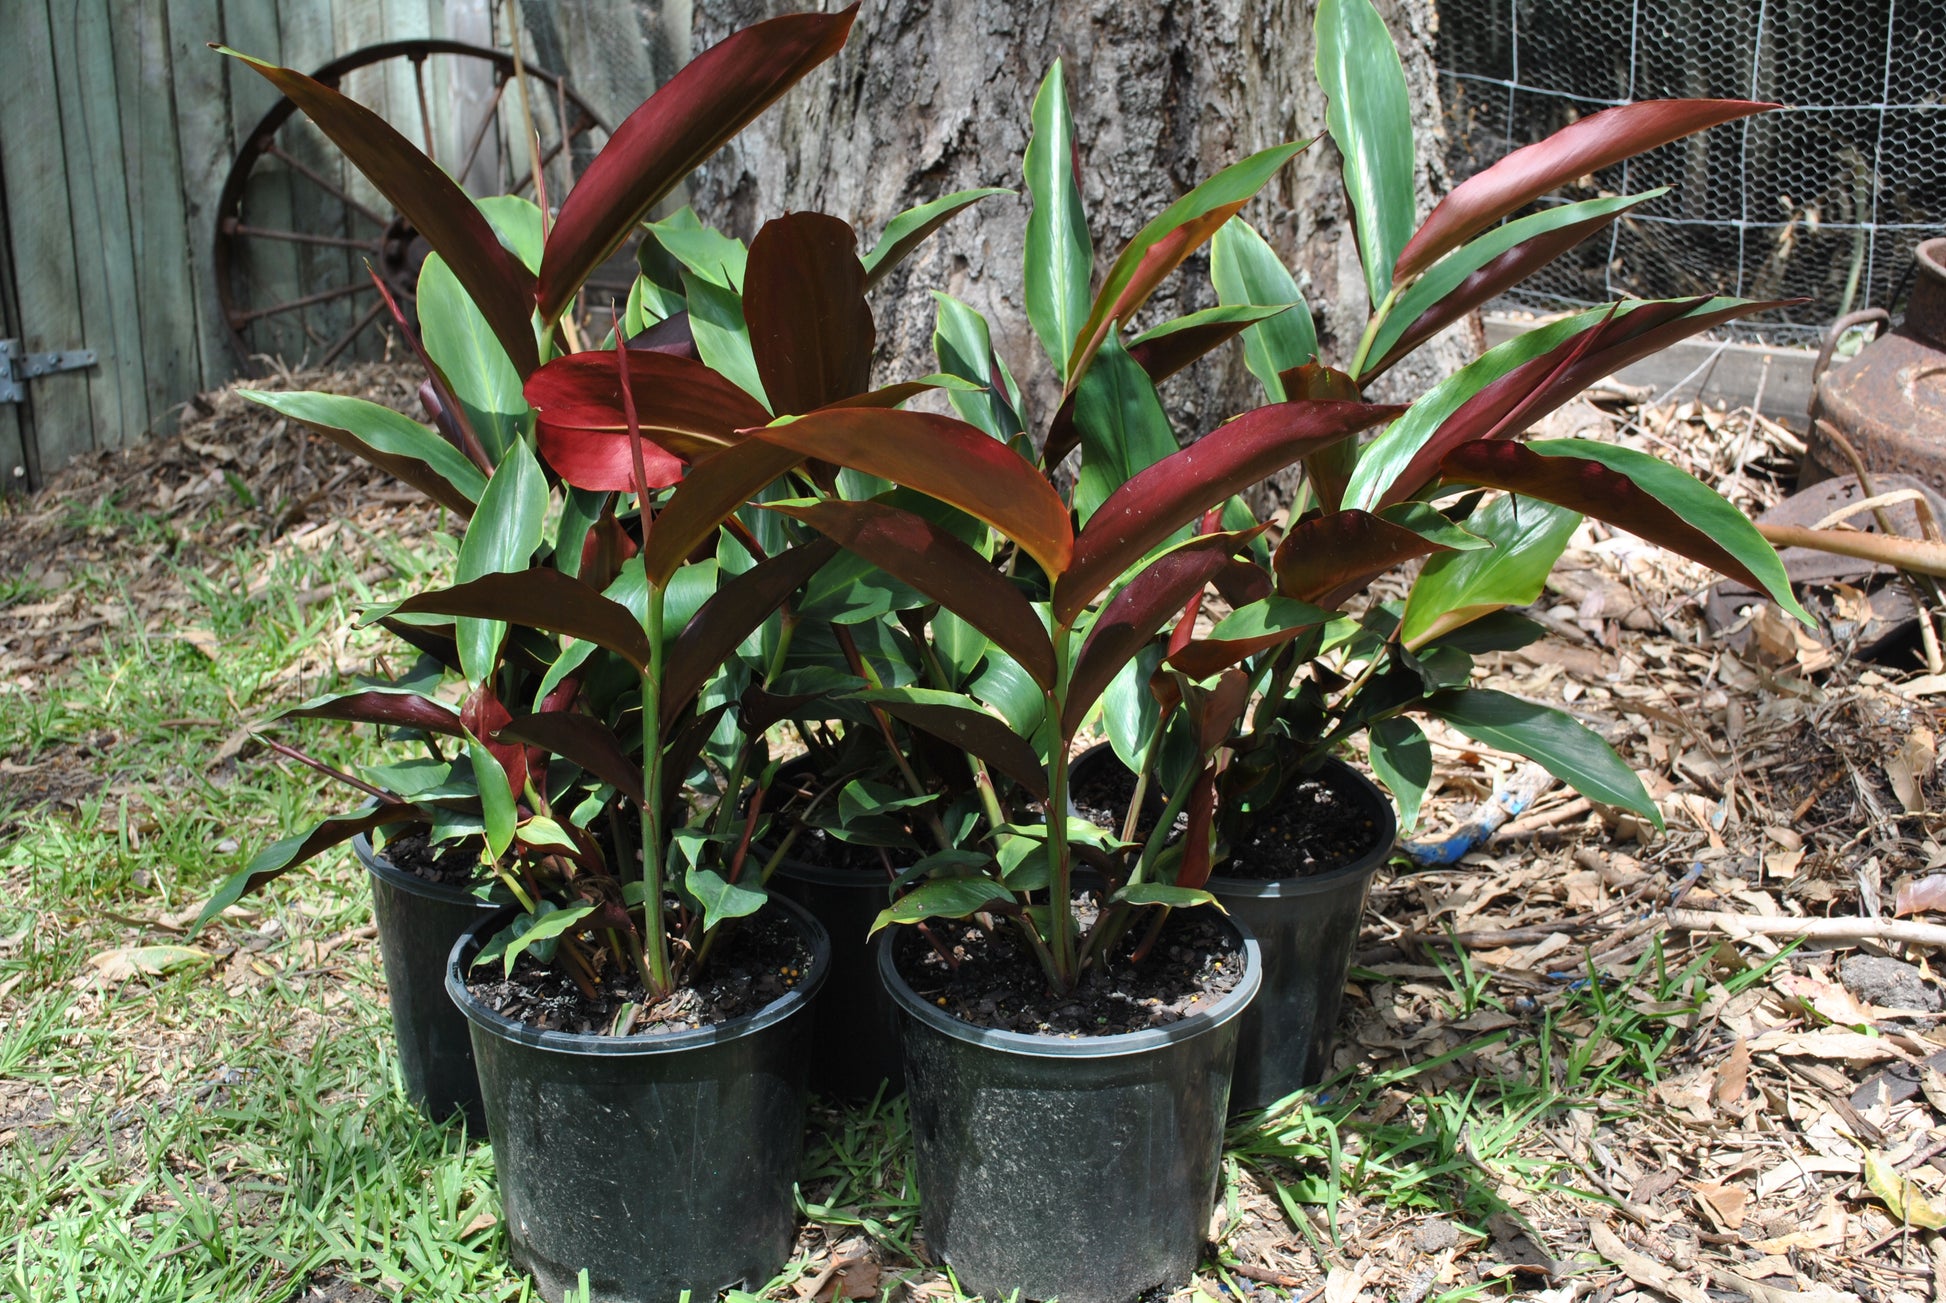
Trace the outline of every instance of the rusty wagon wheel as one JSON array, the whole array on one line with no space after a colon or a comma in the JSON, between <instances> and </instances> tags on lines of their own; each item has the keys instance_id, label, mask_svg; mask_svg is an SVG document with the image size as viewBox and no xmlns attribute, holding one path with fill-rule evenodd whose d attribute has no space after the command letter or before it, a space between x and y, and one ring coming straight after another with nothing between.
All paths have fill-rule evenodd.
<instances>
[{"instance_id":1,"label":"rusty wagon wheel","mask_svg":"<svg viewBox=\"0 0 1946 1303\"><path fill-rule=\"evenodd\" d=\"M369 263L412 320L415 282L430 248L414 227L369 185L289 99L280 97L246 138L221 191L213 241L218 300L238 359L246 365L327 366L343 357L381 357L392 322L366 268ZM447 40L406 40L368 46L329 62L311 75L384 117L475 196L536 195L513 58L505 52ZM524 68L547 203L556 208L608 136L608 127L561 75L531 66Z\"/></svg>"}]
</instances>

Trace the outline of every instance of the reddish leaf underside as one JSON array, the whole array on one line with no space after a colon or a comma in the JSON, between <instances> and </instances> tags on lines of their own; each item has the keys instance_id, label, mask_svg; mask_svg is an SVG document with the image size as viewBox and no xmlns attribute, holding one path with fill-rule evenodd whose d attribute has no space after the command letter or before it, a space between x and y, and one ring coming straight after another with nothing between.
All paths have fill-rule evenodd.
<instances>
[{"instance_id":1,"label":"reddish leaf underside","mask_svg":"<svg viewBox=\"0 0 1946 1303\"><path fill-rule=\"evenodd\" d=\"M1037 797L1044 800L1047 794L1046 774L1033 747L1002 720L972 708L903 699L890 695L866 694L866 698L885 713L943 739L978 757Z\"/></svg>"},{"instance_id":2,"label":"reddish leaf underside","mask_svg":"<svg viewBox=\"0 0 1946 1303\"><path fill-rule=\"evenodd\" d=\"M1497 220L1562 185L1702 129L1778 107L1773 104L1729 100L1683 99L1651 101L1607 109L1585 117L1539 142L1515 151L1453 189L1438 205L1401 252L1392 272L1395 285L1422 271Z\"/></svg>"},{"instance_id":3,"label":"reddish leaf underside","mask_svg":"<svg viewBox=\"0 0 1946 1303\"><path fill-rule=\"evenodd\" d=\"M1397 415L1403 408L1344 402L1289 402L1257 408L1218 428L1195 443L1141 471L1115 490L1093 515L1074 546L1074 561L1055 586L1053 612L1059 623L1071 626L1085 608L1114 578L1202 512L1319 449Z\"/></svg>"},{"instance_id":4,"label":"reddish leaf underside","mask_svg":"<svg viewBox=\"0 0 1946 1303\"><path fill-rule=\"evenodd\" d=\"M1379 575L1406 561L1450 549L1412 530L1362 510L1346 510L1301 521L1294 525L1275 551L1272 563L1281 595L1333 609Z\"/></svg>"},{"instance_id":5,"label":"reddish leaf underside","mask_svg":"<svg viewBox=\"0 0 1946 1303\"><path fill-rule=\"evenodd\" d=\"M1761 593L1767 586L1707 533L1689 523L1626 476L1590 459L1566 456L1545 456L1511 440L1468 443L1447 456L1439 469L1446 478L1523 495L1560 505L1619 527L1706 566Z\"/></svg>"},{"instance_id":6,"label":"reddish leaf underside","mask_svg":"<svg viewBox=\"0 0 1946 1303\"><path fill-rule=\"evenodd\" d=\"M468 732L482 743L504 773L509 789L516 800L522 799L533 768L541 767L544 773L545 757L539 751L512 740L498 740L496 736L512 719L511 714L486 684L482 682L463 702L460 716Z\"/></svg>"},{"instance_id":7,"label":"reddish leaf underside","mask_svg":"<svg viewBox=\"0 0 1946 1303\"><path fill-rule=\"evenodd\" d=\"M543 321L554 323L591 272L618 247L647 210L813 68L833 56L843 46L856 12L855 5L834 15L792 14L762 22L731 35L692 60L624 121L566 199L548 237L536 291Z\"/></svg>"},{"instance_id":8,"label":"reddish leaf underside","mask_svg":"<svg viewBox=\"0 0 1946 1303\"><path fill-rule=\"evenodd\" d=\"M1056 675L1053 645L1041 621L1022 592L971 547L925 518L882 503L826 501L807 506L782 506L770 508L803 522L973 624L1021 664L1022 668L1044 689L1052 686Z\"/></svg>"},{"instance_id":9,"label":"reddish leaf underside","mask_svg":"<svg viewBox=\"0 0 1946 1303\"><path fill-rule=\"evenodd\" d=\"M867 391L876 330L866 298L866 272L858 257L856 235L845 221L820 213L800 211L766 222L752 241L744 275L743 308L756 367L764 389L777 415L806 413Z\"/></svg>"},{"instance_id":10,"label":"reddish leaf underside","mask_svg":"<svg viewBox=\"0 0 1946 1303\"><path fill-rule=\"evenodd\" d=\"M639 806L643 799L642 772L609 728L591 716L563 711L554 711L511 718L498 731L497 737L565 758L612 787Z\"/></svg>"},{"instance_id":11,"label":"reddish leaf underside","mask_svg":"<svg viewBox=\"0 0 1946 1303\"><path fill-rule=\"evenodd\" d=\"M1045 477L1011 448L963 421L930 413L866 408L829 408L788 423L748 432L752 435L810 457L860 470L937 498L989 524L1018 545L1052 577L1067 569L1074 544L1068 509Z\"/></svg>"},{"instance_id":12,"label":"reddish leaf underside","mask_svg":"<svg viewBox=\"0 0 1946 1303\"><path fill-rule=\"evenodd\" d=\"M528 402L537 409L537 437L542 458L569 484L586 490L627 492L635 489L634 466L619 371L614 354L599 349L558 358L537 370L524 387ZM667 487L681 479L683 462L697 460L742 440L737 430L769 420L766 411L738 387L702 363L677 354L633 349L626 352L630 391L639 424L643 465L651 488Z\"/></svg>"},{"instance_id":13,"label":"reddish leaf underside","mask_svg":"<svg viewBox=\"0 0 1946 1303\"><path fill-rule=\"evenodd\" d=\"M303 73L239 56L285 95L317 125L447 263L480 310L518 372L525 377L538 366L538 354L530 318L536 279L500 241L490 224L465 192L441 169L375 113Z\"/></svg>"},{"instance_id":14,"label":"reddish leaf underside","mask_svg":"<svg viewBox=\"0 0 1946 1303\"><path fill-rule=\"evenodd\" d=\"M720 451L696 463L668 499L651 526L643 557L647 575L652 584L664 587L679 566L736 511L759 492L802 460L799 454L763 440L751 439Z\"/></svg>"},{"instance_id":15,"label":"reddish leaf underside","mask_svg":"<svg viewBox=\"0 0 1946 1303\"><path fill-rule=\"evenodd\" d=\"M640 672L650 664L647 639L631 611L586 584L554 570L536 567L520 571L489 574L464 584L407 598L394 609L399 613L424 613L497 620L592 642L620 655Z\"/></svg>"},{"instance_id":16,"label":"reddish leaf underside","mask_svg":"<svg viewBox=\"0 0 1946 1303\"><path fill-rule=\"evenodd\" d=\"M1614 313L1487 385L1446 419L1401 471L1376 505L1382 508L1406 500L1436 476L1440 462L1456 447L1481 439L1513 437L1594 382L1684 338L1730 320L1781 305L1778 301L1735 301L1729 306L1702 314L1695 311L1707 299L1648 302L1626 313Z\"/></svg>"},{"instance_id":17,"label":"reddish leaf underside","mask_svg":"<svg viewBox=\"0 0 1946 1303\"><path fill-rule=\"evenodd\" d=\"M460 717L445 705L413 693L369 691L345 695L313 705L302 705L284 712L284 717L329 719L386 726L417 728L457 737L463 732Z\"/></svg>"},{"instance_id":18,"label":"reddish leaf underside","mask_svg":"<svg viewBox=\"0 0 1946 1303\"><path fill-rule=\"evenodd\" d=\"M1099 614L1075 661L1061 724L1063 739L1072 737L1114 677L1185 603L1227 565L1230 557L1265 527L1261 525L1249 531L1199 536L1156 559L1125 585Z\"/></svg>"}]
</instances>

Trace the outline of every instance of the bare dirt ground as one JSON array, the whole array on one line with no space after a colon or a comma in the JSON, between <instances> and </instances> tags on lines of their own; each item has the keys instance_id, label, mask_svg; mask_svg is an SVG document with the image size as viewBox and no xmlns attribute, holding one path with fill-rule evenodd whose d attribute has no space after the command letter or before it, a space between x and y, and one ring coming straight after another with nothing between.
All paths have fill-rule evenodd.
<instances>
[{"instance_id":1,"label":"bare dirt ground","mask_svg":"<svg viewBox=\"0 0 1946 1303\"><path fill-rule=\"evenodd\" d=\"M1814 638L1767 610L1745 613L1729 635L1704 628L1705 572L1621 536L1585 528L1535 613L1552 631L1544 642L1482 661L1478 682L1572 710L1603 732L1648 781L1668 821L1663 834L1553 787L1459 863L1423 869L1396 862L1374 886L1332 1085L1234 1136L1213 1260L1192 1294L1409 1302L1478 1293L1550 1300L1905 1300L1946 1298L1946 995L1930 964L1938 946L1900 938L1900 926L1946 921L1946 851L1935 762L1940 667L1860 661L1858 618ZM0 501L0 572L19 586L0 595L0 684L31 697L90 655L121 607L93 609L66 580L82 560L122 567L129 603L157 637L194 639L194 598L154 558L201 556L218 576L234 534L268 525L295 546L355 549L367 582L388 576L440 526L413 494L225 392L188 417L181 435L71 464L36 498ZM1775 501L1797 450L1787 431L1744 413L1576 403L1550 432L1624 440L1680 461L1746 507ZM810 1217L800 1240L811 1264L783 1296L876 1298L889 1289L950 1298L944 1275L840 1217ZM0 738L0 841L11 809L46 801L56 810L103 786L115 721L102 720L102 735L16 762ZM1491 794L1528 778L1517 760L1436 732L1437 779L1418 836L1457 828ZM327 638L292 661L289 701L363 665ZM331 382L412 409L403 373L370 367ZM210 767L233 765L269 705L246 708ZM820 1176L804 1186L815 1213L838 1188ZM1797 936L1818 920L1845 920L1841 938ZM1840 618L1861 611L1857 589L1830 594ZM882 1190L844 1205L860 1217Z\"/></svg>"}]
</instances>

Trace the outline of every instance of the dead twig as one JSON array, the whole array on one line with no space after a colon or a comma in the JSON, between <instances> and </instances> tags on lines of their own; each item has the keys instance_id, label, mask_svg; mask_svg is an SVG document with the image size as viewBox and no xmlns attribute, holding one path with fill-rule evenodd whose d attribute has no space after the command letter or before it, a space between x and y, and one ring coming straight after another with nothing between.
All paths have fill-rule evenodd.
<instances>
[{"instance_id":1,"label":"dead twig","mask_svg":"<svg viewBox=\"0 0 1946 1303\"><path fill-rule=\"evenodd\" d=\"M1670 928L1689 931L1718 930L1734 937L1753 935L1795 937L1836 943L1866 941L1946 947L1946 926L1902 920L1861 918L1799 918L1740 915L1722 912L1671 909L1666 916Z\"/></svg>"}]
</instances>

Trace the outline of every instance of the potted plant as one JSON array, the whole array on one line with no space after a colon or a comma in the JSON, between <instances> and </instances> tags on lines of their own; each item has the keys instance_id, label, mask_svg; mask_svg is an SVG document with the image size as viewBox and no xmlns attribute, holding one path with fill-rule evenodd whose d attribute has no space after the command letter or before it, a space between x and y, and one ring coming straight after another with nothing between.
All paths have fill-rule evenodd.
<instances>
[{"instance_id":1,"label":"potted plant","mask_svg":"<svg viewBox=\"0 0 1946 1303\"><path fill-rule=\"evenodd\" d=\"M837 549L821 542L719 566L715 538L750 494L799 460L748 477L749 464L716 465L737 429L771 419L772 410L723 376L743 355L761 370L821 324L800 322L795 340L766 338L757 312L717 333L687 329L685 303L634 295L618 335L640 326L639 347L575 352L565 318L583 280L678 179L844 41L853 12L764 22L708 50L625 121L547 228L510 233L385 124L332 90L289 70L252 63L324 129L423 234L466 310L468 356L449 366L429 358L442 434L382 411L311 406L294 413L468 517L454 588L417 595L379 615L419 646L446 630L468 704L457 713L408 684L308 705L307 713L423 728L457 718L460 766L406 795L373 785L374 807L334 818L263 853L213 900L207 915L320 850L371 828L472 813L482 838L478 878L496 881L516 904L461 936L444 970L445 988L470 1022L515 1258L557 1299L583 1268L607 1295L654 1298L771 1275L790 1249L810 1001L828 966L828 948L814 919L766 896L746 865L759 808L741 801L762 752L761 705L737 700L738 646ZM829 378L789 360L763 378L779 411ZM777 305L805 300L788 238L774 271L757 277ZM899 256L947 214L920 214L882 256ZM738 758L726 773L703 758L726 731ZM509 417L494 452L480 456L484 419Z\"/></svg>"},{"instance_id":2,"label":"potted plant","mask_svg":"<svg viewBox=\"0 0 1946 1303\"><path fill-rule=\"evenodd\" d=\"M1365 447L1348 441L1306 462L1306 493L1258 586L1265 596L1226 615L1206 639L1183 639L1164 663L1193 679L1234 663L1246 667L1256 701L1247 725L1204 768L1215 789L1210 829L1223 859L1209 889L1258 932L1267 952L1265 993L1244 1023L1235 1106L1262 1108L1322 1075L1366 888L1389 852L1394 823L1378 792L1331 751L1363 731L1373 768L1412 825L1430 775L1430 749L1412 714L1433 716L1473 739L1527 756L1591 797L1661 823L1655 804L1603 740L1562 712L1467 686L1472 654L1524 645L1542 631L1504 608L1532 603L1583 514L1617 525L1752 585L1802 617L1774 552L1722 498L1671 466L1632 450L1577 440L1514 442L1523 431L1590 383L1683 337L1774 304L1699 299L1613 305L1548 324L1502 344L1424 394ZM1420 225L1414 207L1412 134L1403 71L1370 0L1324 0L1316 14L1318 65L1373 310L1344 370L1319 365L1311 323L1290 274L1240 216L1214 238L1211 279L1223 304L1297 303L1290 311L1245 332L1246 360L1270 398L1352 398L1437 333L1662 191L1584 200L1513 216L1567 183L1653 147L1774 106L1713 100L1646 102L1596 113L1499 161L1454 189ZM1403 607L1368 601L1356 621L1342 612L1379 578L1424 558Z\"/></svg>"}]
</instances>

